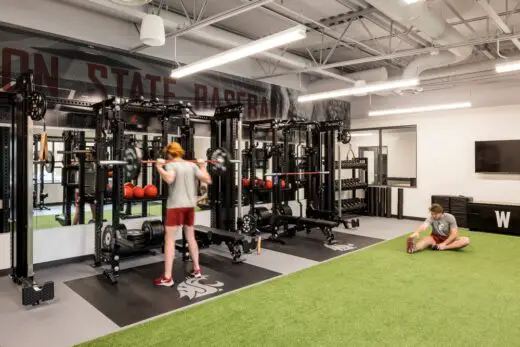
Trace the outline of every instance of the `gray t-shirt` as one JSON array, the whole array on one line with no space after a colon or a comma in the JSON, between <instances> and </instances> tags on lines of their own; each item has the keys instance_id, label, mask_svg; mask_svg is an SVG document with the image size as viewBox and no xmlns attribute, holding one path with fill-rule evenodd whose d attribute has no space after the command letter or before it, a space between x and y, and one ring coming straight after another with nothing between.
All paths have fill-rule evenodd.
<instances>
[{"instance_id":1,"label":"gray t-shirt","mask_svg":"<svg viewBox=\"0 0 520 347\"><path fill-rule=\"evenodd\" d=\"M430 216L425 220L425 224L429 227L432 226L432 234L444 237L448 237L452 228L457 228L457 224L456 219L453 215L445 212L439 220L433 220Z\"/></svg>"},{"instance_id":2,"label":"gray t-shirt","mask_svg":"<svg viewBox=\"0 0 520 347\"><path fill-rule=\"evenodd\" d=\"M86 162L84 165L84 169L85 173L84 178L85 194L88 195L95 195L96 185L96 164L92 162ZM76 182L79 182L79 171L77 171L76 174Z\"/></svg>"},{"instance_id":3,"label":"gray t-shirt","mask_svg":"<svg viewBox=\"0 0 520 347\"><path fill-rule=\"evenodd\" d=\"M197 181L203 173L198 166L192 162L182 161L171 162L166 165L166 171L175 171L175 179L173 183L169 185L168 190L167 208L186 208L195 207L197 204Z\"/></svg>"},{"instance_id":4,"label":"gray t-shirt","mask_svg":"<svg viewBox=\"0 0 520 347\"><path fill-rule=\"evenodd\" d=\"M91 162L87 162L89 163L85 163L85 193L88 195L93 195L95 194L96 186L96 164Z\"/></svg>"}]
</instances>

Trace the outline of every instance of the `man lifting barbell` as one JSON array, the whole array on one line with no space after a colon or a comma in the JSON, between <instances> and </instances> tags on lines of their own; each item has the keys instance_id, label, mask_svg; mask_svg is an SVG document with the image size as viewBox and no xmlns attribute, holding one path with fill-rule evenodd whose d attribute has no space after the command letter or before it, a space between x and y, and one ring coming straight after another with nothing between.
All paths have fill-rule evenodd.
<instances>
[{"instance_id":1,"label":"man lifting barbell","mask_svg":"<svg viewBox=\"0 0 520 347\"><path fill-rule=\"evenodd\" d=\"M158 172L161 177L168 185L167 215L164 222L165 226L165 244L164 248L165 258L165 265L164 272L162 276L154 280L154 285L171 287L174 283L172 276L173 265L175 250L175 236L180 227L184 226L185 235L188 244L189 252L193 262L193 270L190 275L199 279L202 275L199 262L199 252L194 230L195 208L197 204L197 200L196 179L207 184L212 184L212 179L205 167L205 161L197 161L197 164L183 159L184 154L184 150L180 144L176 142L172 142L163 149L164 153L168 161L161 159L155 160L155 165Z\"/></svg>"}]
</instances>

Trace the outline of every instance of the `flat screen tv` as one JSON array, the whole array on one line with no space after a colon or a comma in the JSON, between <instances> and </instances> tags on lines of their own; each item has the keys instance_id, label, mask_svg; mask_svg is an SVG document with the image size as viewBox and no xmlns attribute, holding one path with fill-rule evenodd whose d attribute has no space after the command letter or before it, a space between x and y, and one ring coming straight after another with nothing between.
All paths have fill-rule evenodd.
<instances>
[{"instance_id":1,"label":"flat screen tv","mask_svg":"<svg viewBox=\"0 0 520 347\"><path fill-rule=\"evenodd\" d=\"M499 141L475 141L475 172L480 173L520 173L520 140L503 140Z\"/></svg>"}]
</instances>

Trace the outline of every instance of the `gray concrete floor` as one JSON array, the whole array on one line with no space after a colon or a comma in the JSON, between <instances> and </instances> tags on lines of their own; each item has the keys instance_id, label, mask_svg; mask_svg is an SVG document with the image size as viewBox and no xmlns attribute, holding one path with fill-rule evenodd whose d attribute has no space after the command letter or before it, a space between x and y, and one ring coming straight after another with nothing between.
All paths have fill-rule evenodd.
<instances>
[{"instance_id":1,"label":"gray concrete floor","mask_svg":"<svg viewBox=\"0 0 520 347\"><path fill-rule=\"evenodd\" d=\"M119 327L64 284L67 281L99 274L101 270L92 268L86 263L74 263L38 271L37 276L38 281L42 283L46 280L52 280L55 284L55 300L36 307L27 308L21 305L21 295L17 287L6 277L0 278L0 347L46 346L53 347L67 347L118 331ZM419 222L412 221L371 217L361 217L361 226L357 229L346 230L341 228L334 229L338 232L343 232L388 240L410 232L418 226ZM252 254L247 256L247 263L284 274L289 274L319 263L298 257L264 249L261 255ZM158 262L163 260L162 255L137 258L122 263L122 268L126 268ZM206 251L229 257L228 251L224 248L214 247Z\"/></svg>"}]
</instances>

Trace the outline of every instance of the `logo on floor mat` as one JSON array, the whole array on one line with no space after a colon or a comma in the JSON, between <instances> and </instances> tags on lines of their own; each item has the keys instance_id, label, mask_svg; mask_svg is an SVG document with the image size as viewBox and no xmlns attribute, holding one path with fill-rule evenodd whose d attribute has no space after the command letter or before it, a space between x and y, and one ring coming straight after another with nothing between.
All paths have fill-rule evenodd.
<instances>
[{"instance_id":1,"label":"logo on floor mat","mask_svg":"<svg viewBox=\"0 0 520 347\"><path fill-rule=\"evenodd\" d=\"M224 283L217 281L213 283L201 283L201 281L209 279L207 276L203 276L200 278L194 278L188 279L178 285L177 289L180 295L180 298L186 297L190 300L213 294L217 293L224 290L220 288L223 287Z\"/></svg>"},{"instance_id":2,"label":"logo on floor mat","mask_svg":"<svg viewBox=\"0 0 520 347\"><path fill-rule=\"evenodd\" d=\"M348 243L350 244L324 244L324 246L334 251L343 252L349 251L357 249L357 248L354 244Z\"/></svg>"}]
</instances>

